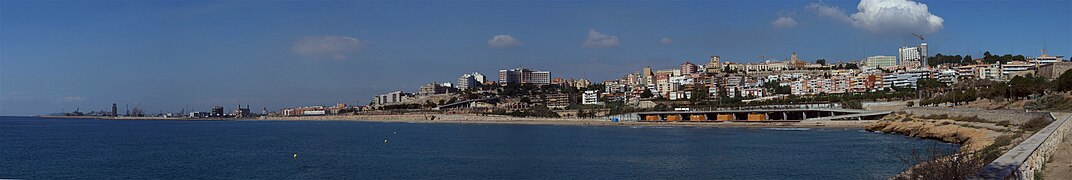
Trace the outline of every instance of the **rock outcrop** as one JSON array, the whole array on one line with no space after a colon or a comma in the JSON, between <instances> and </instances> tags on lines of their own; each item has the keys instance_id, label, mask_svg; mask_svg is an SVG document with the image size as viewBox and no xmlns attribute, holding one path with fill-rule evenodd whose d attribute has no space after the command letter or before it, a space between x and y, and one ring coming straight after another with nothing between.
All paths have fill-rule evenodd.
<instances>
[{"instance_id":1,"label":"rock outcrop","mask_svg":"<svg viewBox=\"0 0 1072 180\"><path fill-rule=\"evenodd\" d=\"M975 128L958 125L951 120L935 120L911 118L906 114L892 114L881 120L869 125L864 128L870 131L904 134L912 137L916 137L940 140L946 142L961 144L960 152L969 152L981 149L992 144L999 133L985 128Z\"/></svg>"}]
</instances>

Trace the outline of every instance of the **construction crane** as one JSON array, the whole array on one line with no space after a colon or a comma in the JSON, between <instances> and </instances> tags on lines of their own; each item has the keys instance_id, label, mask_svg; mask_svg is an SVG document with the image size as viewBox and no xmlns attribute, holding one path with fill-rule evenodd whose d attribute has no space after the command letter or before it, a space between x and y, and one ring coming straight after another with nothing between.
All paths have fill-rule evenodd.
<instances>
[{"instance_id":1,"label":"construction crane","mask_svg":"<svg viewBox=\"0 0 1072 180\"><path fill-rule=\"evenodd\" d=\"M923 35L920 35L915 33L911 33L912 35L918 38L922 41L925 41L925 39Z\"/></svg>"}]
</instances>

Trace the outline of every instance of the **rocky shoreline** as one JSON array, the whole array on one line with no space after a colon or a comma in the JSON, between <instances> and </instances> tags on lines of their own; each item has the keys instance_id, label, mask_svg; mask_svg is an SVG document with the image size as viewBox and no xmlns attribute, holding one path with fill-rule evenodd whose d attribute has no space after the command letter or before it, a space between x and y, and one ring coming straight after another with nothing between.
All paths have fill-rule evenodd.
<instances>
[{"instance_id":1,"label":"rocky shoreline","mask_svg":"<svg viewBox=\"0 0 1072 180\"><path fill-rule=\"evenodd\" d=\"M878 121L863 128L869 131L874 131L888 133L902 134L907 136L939 140L945 142L958 144L962 145L960 151L965 152L979 150L993 143L997 136L992 135L997 133L989 130L972 128L967 128L952 124L942 125L935 123L915 121L911 122Z\"/></svg>"}]
</instances>

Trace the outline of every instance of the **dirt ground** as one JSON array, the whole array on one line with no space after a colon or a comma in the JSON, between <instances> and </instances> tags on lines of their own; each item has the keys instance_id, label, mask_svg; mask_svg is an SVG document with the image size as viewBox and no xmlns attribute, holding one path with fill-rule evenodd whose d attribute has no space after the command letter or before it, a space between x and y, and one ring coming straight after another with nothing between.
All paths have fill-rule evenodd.
<instances>
[{"instance_id":1,"label":"dirt ground","mask_svg":"<svg viewBox=\"0 0 1072 180\"><path fill-rule=\"evenodd\" d=\"M989 109L1023 109L1024 104L1028 101L1024 100L1002 101L995 101L983 99L980 99L955 107L960 108L966 108Z\"/></svg>"},{"instance_id":2,"label":"dirt ground","mask_svg":"<svg viewBox=\"0 0 1072 180\"><path fill-rule=\"evenodd\" d=\"M906 108L906 101L891 101L889 102L867 102L862 104L864 109L866 110L877 111L897 111ZM918 104L918 100L910 100L914 102L912 103Z\"/></svg>"},{"instance_id":3,"label":"dirt ground","mask_svg":"<svg viewBox=\"0 0 1072 180\"><path fill-rule=\"evenodd\" d=\"M1064 138L1061 144L1058 145L1058 148L1052 157L1051 156L1052 161L1048 162L1044 165L1044 179L1072 179L1072 133L1067 133ZM1063 113L1065 117L1072 114L1067 113Z\"/></svg>"},{"instance_id":4,"label":"dirt ground","mask_svg":"<svg viewBox=\"0 0 1072 180\"><path fill-rule=\"evenodd\" d=\"M1024 104L1028 101L1024 100L1004 101L995 101L983 99L979 99L968 103L957 106L949 106L953 104L943 104L936 107L962 108L989 109L1023 109ZM888 102L869 102L863 104L865 110L880 111L898 111L906 108L906 101L892 101ZM916 105L912 107L918 107L919 99L914 100L910 100Z\"/></svg>"}]
</instances>

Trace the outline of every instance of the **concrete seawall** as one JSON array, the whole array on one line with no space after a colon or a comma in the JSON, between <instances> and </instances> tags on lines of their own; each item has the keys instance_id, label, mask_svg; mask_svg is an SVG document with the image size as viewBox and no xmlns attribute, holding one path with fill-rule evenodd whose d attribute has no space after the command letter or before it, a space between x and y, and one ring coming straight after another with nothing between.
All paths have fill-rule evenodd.
<instances>
[{"instance_id":1,"label":"concrete seawall","mask_svg":"<svg viewBox=\"0 0 1072 180\"><path fill-rule=\"evenodd\" d=\"M1051 115L1057 120L1036 133L983 168L977 175L979 179L1020 179L1031 180L1035 179L1035 172L1040 171L1046 161L1054 152L1063 139L1072 129L1071 115L1067 115L1060 117L1056 115Z\"/></svg>"}]
</instances>

